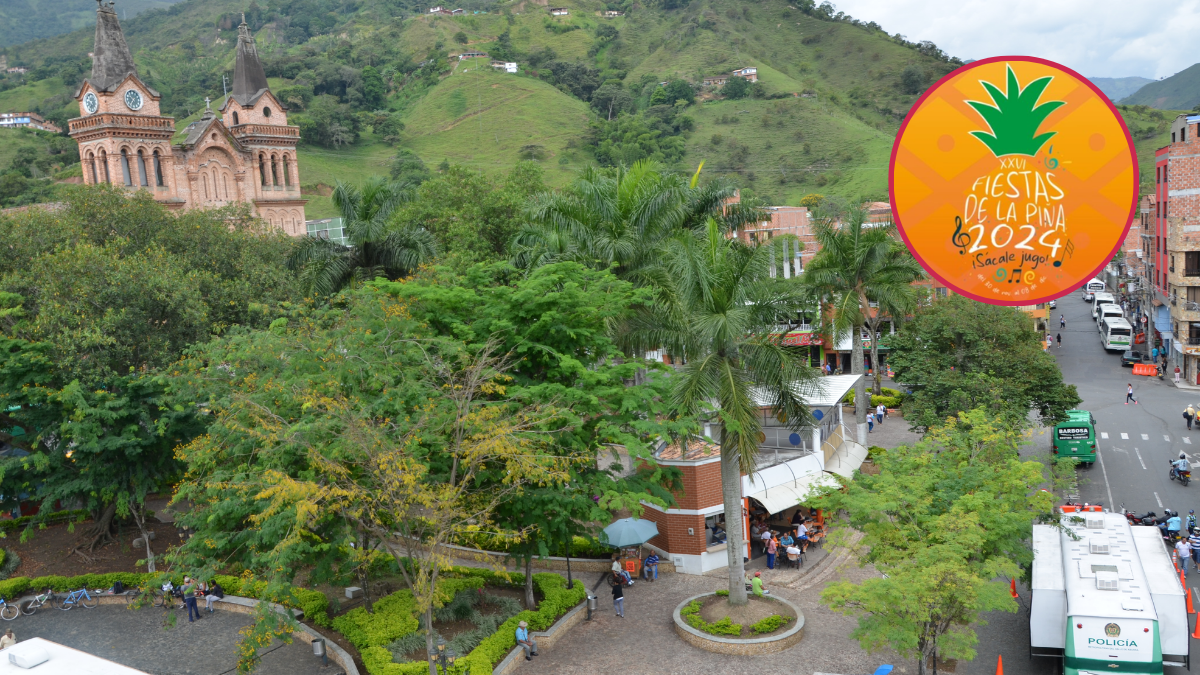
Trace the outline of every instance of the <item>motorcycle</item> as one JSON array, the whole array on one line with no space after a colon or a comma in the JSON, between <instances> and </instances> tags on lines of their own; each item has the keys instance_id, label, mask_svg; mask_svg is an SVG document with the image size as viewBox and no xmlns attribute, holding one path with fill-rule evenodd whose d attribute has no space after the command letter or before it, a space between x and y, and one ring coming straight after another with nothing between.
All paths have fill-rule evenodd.
<instances>
[{"instance_id":1,"label":"motorcycle","mask_svg":"<svg viewBox=\"0 0 1200 675\"><path fill-rule=\"evenodd\" d=\"M1169 472L1169 478L1173 481L1177 479L1186 487L1190 481L1190 468L1181 470L1176 468L1174 465L1174 461L1172 460L1172 466Z\"/></svg>"},{"instance_id":2,"label":"motorcycle","mask_svg":"<svg viewBox=\"0 0 1200 675\"><path fill-rule=\"evenodd\" d=\"M1138 515L1134 512L1126 510L1122 504L1121 512L1126 518L1130 525L1137 526L1143 526L1156 525L1157 515L1154 511L1150 511L1142 515Z\"/></svg>"}]
</instances>

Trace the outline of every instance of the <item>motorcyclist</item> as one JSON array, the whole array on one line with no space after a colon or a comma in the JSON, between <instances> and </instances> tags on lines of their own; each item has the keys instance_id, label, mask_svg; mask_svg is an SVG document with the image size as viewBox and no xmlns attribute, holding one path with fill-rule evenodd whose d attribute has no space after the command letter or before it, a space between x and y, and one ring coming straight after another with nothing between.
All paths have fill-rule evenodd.
<instances>
[{"instance_id":1,"label":"motorcyclist","mask_svg":"<svg viewBox=\"0 0 1200 675\"><path fill-rule=\"evenodd\" d=\"M1164 535L1173 538L1178 537L1182 528L1182 520L1178 513L1166 508L1163 514L1167 517L1160 527Z\"/></svg>"},{"instance_id":2,"label":"motorcyclist","mask_svg":"<svg viewBox=\"0 0 1200 675\"><path fill-rule=\"evenodd\" d=\"M1178 459L1172 462L1172 477L1179 477L1180 472L1190 469L1189 464L1185 454L1181 453Z\"/></svg>"},{"instance_id":3,"label":"motorcyclist","mask_svg":"<svg viewBox=\"0 0 1200 675\"><path fill-rule=\"evenodd\" d=\"M1189 513L1186 519L1186 523L1187 529L1189 533L1196 529L1197 524L1197 520L1194 510L1189 510Z\"/></svg>"}]
</instances>

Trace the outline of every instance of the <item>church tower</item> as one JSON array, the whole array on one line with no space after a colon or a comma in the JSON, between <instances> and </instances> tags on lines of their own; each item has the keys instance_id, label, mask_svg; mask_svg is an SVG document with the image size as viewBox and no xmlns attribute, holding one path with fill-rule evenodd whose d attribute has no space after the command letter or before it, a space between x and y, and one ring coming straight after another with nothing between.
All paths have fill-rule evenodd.
<instances>
[{"instance_id":1,"label":"church tower","mask_svg":"<svg viewBox=\"0 0 1200 675\"><path fill-rule=\"evenodd\" d=\"M93 72L76 93L82 116L69 121L69 134L79 143L85 183L107 183L151 191L154 199L172 208L215 208L238 202L249 203L256 215L296 237L305 234L304 200L300 196L296 148L300 128L287 125L285 110L271 93L254 42L243 17L237 46L233 93L220 109L221 118L207 105L202 117L176 133L174 119L160 115L160 95L140 80L111 1L98 0Z\"/></svg>"}]
</instances>

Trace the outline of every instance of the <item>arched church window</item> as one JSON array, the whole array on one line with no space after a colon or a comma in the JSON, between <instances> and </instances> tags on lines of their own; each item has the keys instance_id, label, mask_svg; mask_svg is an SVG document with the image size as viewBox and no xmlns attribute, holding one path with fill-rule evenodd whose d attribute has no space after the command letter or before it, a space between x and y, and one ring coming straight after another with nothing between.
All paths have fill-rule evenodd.
<instances>
[{"instance_id":1,"label":"arched church window","mask_svg":"<svg viewBox=\"0 0 1200 675\"><path fill-rule=\"evenodd\" d=\"M235 126L240 124L238 112L234 111L232 114L233 120L233 122Z\"/></svg>"},{"instance_id":2,"label":"arched church window","mask_svg":"<svg viewBox=\"0 0 1200 675\"><path fill-rule=\"evenodd\" d=\"M156 186L161 187L165 186L165 183L161 163L160 154L158 150L154 150L152 155L154 173L155 173Z\"/></svg>"},{"instance_id":3,"label":"arched church window","mask_svg":"<svg viewBox=\"0 0 1200 675\"><path fill-rule=\"evenodd\" d=\"M284 182L285 186L290 187L291 185L290 166L289 168L290 161L289 157L285 154L282 159Z\"/></svg>"},{"instance_id":4,"label":"arched church window","mask_svg":"<svg viewBox=\"0 0 1200 675\"><path fill-rule=\"evenodd\" d=\"M202 181L204 198L206 201L210 199L209 194L208 181L208 177L206 173L201 173Z\"/></svg>"},{"instance_id":5,"label":"arched church window","mask_svg":"<svg viewBox=\"0 0 1200 675\"><path fill-rule=\"evenodd\" d=\"M221 179L222 181L222 185L225 201L230 199L229 195L228 186L227 174L222 173Z\"/></svg>"},{"instance_id":6,"label":"arched church window","mask_svg":"<svg viewBox=\"0 0 1200 675\"><path fill-rule=\"evenodd\" d=\"M132 186L132 174L127 150L123 148L120 152L120 159L123 177L124 186Z\"/></svg>"},{"instance_id":7,"label":"arched church window","mask_svg":"<svg viewBox=\"0 0 1200 675\"><path fill-rule=\"evenodd\" d=\"M110 171L106 151L101 147L100 154L100 163L103 169L103 179L105 183L111 184Z\"/></svg>"},{"instance_id":8,"label":"arched church window","mask_svg":"<svg viewBox=\"0 0 1200 675\"><path fill-rule=\"evenodd\" d=\"M261 180L261 184L265 187L269 185L267 175L266 160L265 155L261 154L259 156L259 164Z\"/></svg>"},{"instance_id":9,"label":"arched church window","mask_svg":"<svg viewBox=\"0 0 1200 675\"><path fill-rule=\"evenodd\" d=\"M273 186L278 187L280 186L279 176L278 172L276 155L271 155L271 166L272 182Z\"/></svg>"},{"instance_id":10,"label":"arched church window","mask_svg":"<svg viewBox=\"0 0 1200 675\"><path fill-rule=\"evenodd\" d=\"M140 148L137 152L137 159L139 183L142 186L147 186L149 185L146 165L143 151Z\"/></svg>"},{"instance_id":11,"label":"arched church window","mask_svg":"<svg viewBox=\"0 0 1200 675\"><path fill-rule=\"evenodd\" d=\"M90 152L88 154L88 161L91 171L91 180L92 184L98 184L99 182L98 174L96 165L96 161L94 153Z\"/></svg>"}]
</instances>

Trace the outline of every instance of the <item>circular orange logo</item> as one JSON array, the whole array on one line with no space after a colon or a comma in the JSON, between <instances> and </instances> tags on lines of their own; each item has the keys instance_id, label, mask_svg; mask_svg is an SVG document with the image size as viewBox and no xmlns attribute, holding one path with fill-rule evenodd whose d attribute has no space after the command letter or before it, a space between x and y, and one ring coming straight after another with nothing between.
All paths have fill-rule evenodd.
<instances>
[{"instance_id":1,"label":"circular orange logo","mask_svg":"<svg viewBox=\"0 0 1200 675\"><path fill-rule=\"evenodd\" d=\"M1108 263L1123 241L1134 216L1139 184L1136 154L1129 131L1111 102L1087 79L1056 63L1031 57L997 57L971 63L948 74L918 100L899 131L892 151L889 180L892 208L900 234L925 269L956 292L989 304L1030 305L1056 298L1082 286Z\"/></svg>"}]
</instances>

